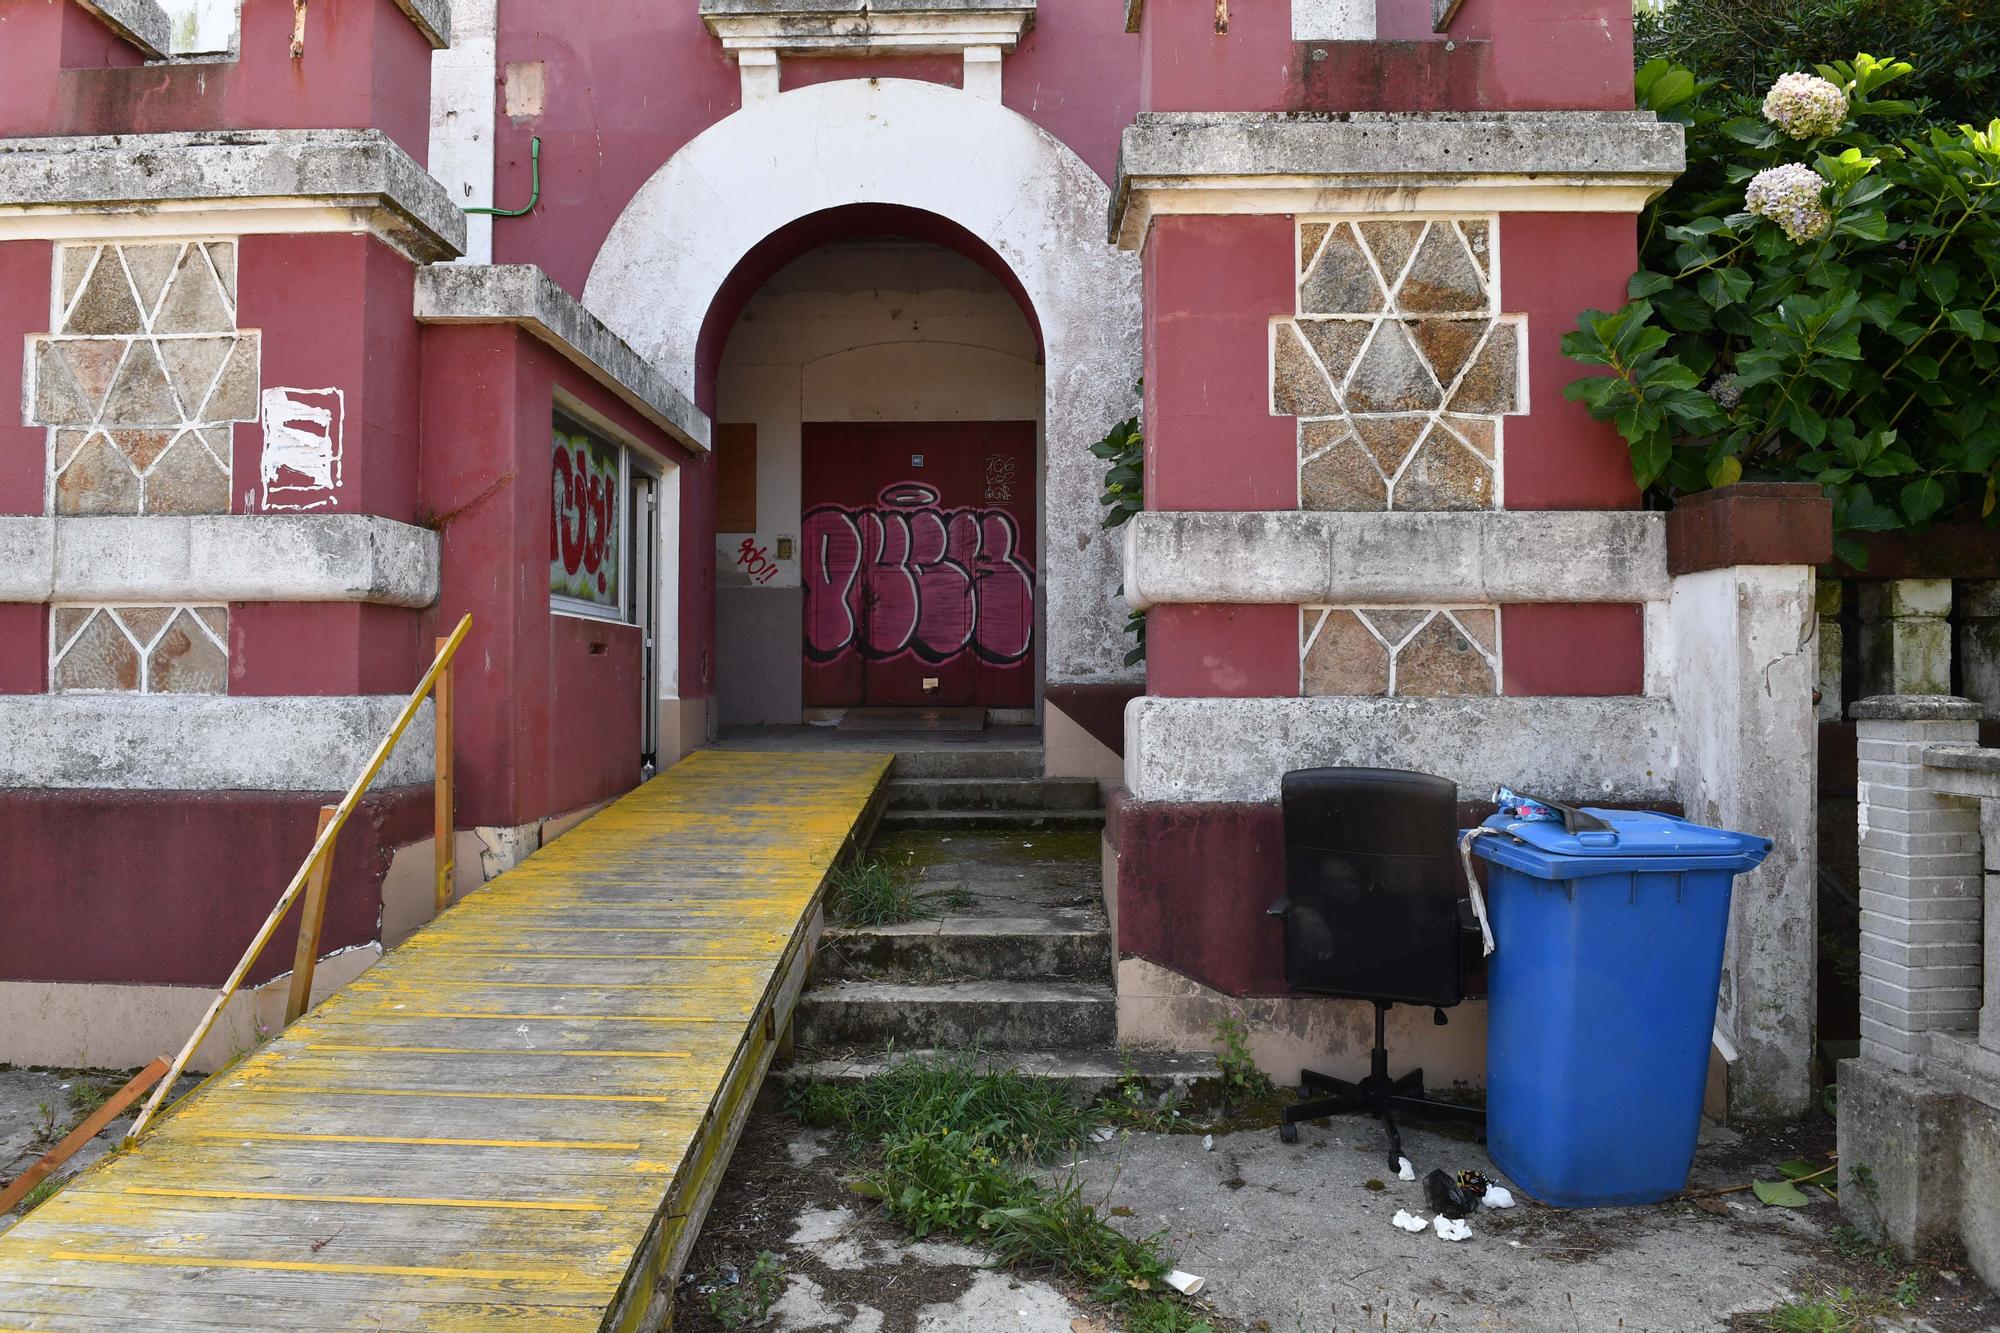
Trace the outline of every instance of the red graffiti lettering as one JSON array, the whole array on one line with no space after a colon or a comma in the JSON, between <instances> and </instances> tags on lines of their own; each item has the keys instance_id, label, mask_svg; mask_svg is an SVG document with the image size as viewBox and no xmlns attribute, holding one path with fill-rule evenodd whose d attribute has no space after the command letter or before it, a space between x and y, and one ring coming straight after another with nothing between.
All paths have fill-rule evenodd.
<instances>
[{"instance_id":1,"label":"red graffiti lettering","mask_svg":"<svg viewBox=\"0 0 2000 1333\"><path fill-rule=\"evenodd\" d=\"M769 554L768 548L757 544L754 537L745 537L739 549L736 564L753 583L768 584L779 572L779 565Z\"/></svg>"},{"instance_id":2,"label":"red graffiti lettering","mask_svg":"<svg viewBox=\"0 0 2000 1333\"><path fill-rule=\"evenodd\" d=\"M909 481L884 488L875 507L818 506L805 516L801 564L806 594L806 653L814 661L829 662L852 650L878 662L907 653L929 663L944 663L968 651L987 663L1005 664L1023 661L1032 645L1034 569L1020 546L1019 528L1009 512L990 508L941 508L931 487Z\"/></svg>"}]
</instances>

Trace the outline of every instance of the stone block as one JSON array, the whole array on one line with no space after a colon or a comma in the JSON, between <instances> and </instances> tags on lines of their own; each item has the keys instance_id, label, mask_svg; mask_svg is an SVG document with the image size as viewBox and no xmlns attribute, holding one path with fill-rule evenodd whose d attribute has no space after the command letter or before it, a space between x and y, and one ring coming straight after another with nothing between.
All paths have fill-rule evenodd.
<instances>
[{"instance_id":1,"label":"stone block","mask_svg":"<svg viewBox=\"0 0 2000 1333\"><path fill-rule=\"evenodd\" d=\"M1962 1172L1958 1148L1962 1100L1934 1082L1863 1059L1842 1060L1839 1067L1840 1109L1838 1120L1840 1210L1845 1219L1867 1236L1909 1251L1952 1234L1960 1213Z\"/></svg>"}]
</instances>

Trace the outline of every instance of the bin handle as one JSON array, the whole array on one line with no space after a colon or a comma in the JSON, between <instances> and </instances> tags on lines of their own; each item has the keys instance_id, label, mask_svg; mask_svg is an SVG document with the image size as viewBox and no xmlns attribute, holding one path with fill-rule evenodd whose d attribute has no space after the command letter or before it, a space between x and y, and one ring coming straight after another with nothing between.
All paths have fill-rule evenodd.
<instances>
[{"instance_id":1,"label":"bin handle","mask_svg":"<svg viewBox=\"0 0 2000 1333\"><path fill-rule=\"evenodd\" d=\"M1479 826L1467 830L1460 839L1459 846L1469 897L1482 934L1483 956L1489 956L1494 952L1495 942L1483 895L1472 864L1472 844L1478 837L1494 834L1500 831Z\"/></svg>"}]
</instances>

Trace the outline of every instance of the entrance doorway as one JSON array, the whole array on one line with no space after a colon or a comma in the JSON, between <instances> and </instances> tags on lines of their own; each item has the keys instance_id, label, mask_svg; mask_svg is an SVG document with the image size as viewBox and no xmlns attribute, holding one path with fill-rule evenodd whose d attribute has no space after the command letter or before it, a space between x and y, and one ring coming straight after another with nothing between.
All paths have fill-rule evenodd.
<instances>
[{"instance_id":1,"label":"entrance doorway","mask_svg":"<svg viewBox=\"0 0 2000 1333\"><path fill-rule=\"evenodd\" d=\"M1033 706L1035 605L1036 427L1033 421L971 421L948 423L804 423L801 577L803 586L804 702L808 708L905 706L1023 708Z\"/></svg>"}]
</instances>

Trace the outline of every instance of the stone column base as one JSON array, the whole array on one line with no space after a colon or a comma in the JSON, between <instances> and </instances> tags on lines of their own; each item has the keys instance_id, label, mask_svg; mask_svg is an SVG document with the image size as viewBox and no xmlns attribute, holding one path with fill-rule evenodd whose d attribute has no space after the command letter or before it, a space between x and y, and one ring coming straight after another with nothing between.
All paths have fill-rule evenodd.
<instances>
[{"instance_id":1,"label":"stone column base","mask_svg":"<svg viewBox=\"0 0 2000 1333\"><path fill-rule=\"evenodd\" d=\"M1878 1242L1893 1244L1907 1252L1956 1232L1960 1218L1965 1100L1941 1084L1921 1076L1898 1072L1872 1060L1856 1058L1840 1062L1838 1133L1840 1209L1849 1223ZM1995 1143L1992 1114L1984 1114L1986 1142ZM1983 1279L1996 1270L1975 1260Z\"/></svg>"}]
</instances>

